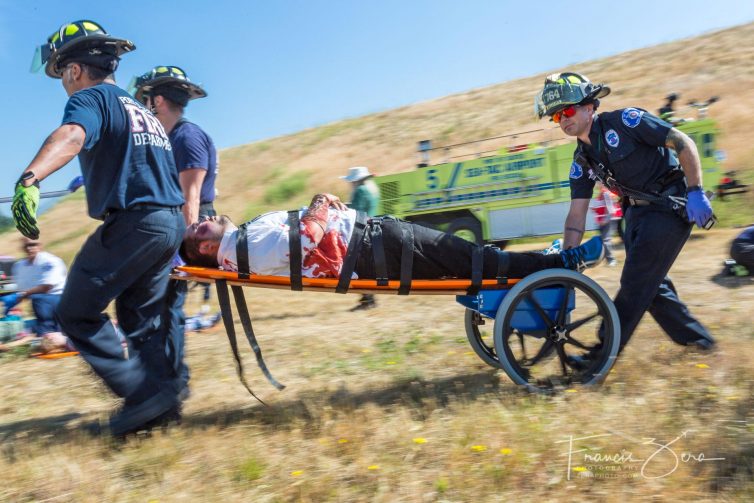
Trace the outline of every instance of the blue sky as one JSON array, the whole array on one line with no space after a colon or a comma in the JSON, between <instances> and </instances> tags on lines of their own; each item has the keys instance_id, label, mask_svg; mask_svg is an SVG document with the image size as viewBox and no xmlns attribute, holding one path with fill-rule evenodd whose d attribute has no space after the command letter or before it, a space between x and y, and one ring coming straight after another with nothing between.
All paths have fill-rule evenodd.
<instances>
[{"instance_id":1,"label":"blue sky","mask_svg":"<svg viewBox=\"0 0 754 503\"><path fill-rule=\"evenodd\" d=\"M130 2L67 0L0 0L0 55L4 120L0 122L3 156L0 166L0 197L11 195L15 180L35 154L43 140L59 124L66 97L60 82L28 71L34 51L62 23L80 19L93 19L113 35L134 40L138 50L125 56L116 75L119 84L125 87L133 75L142 73L161 63L180 66L209 92L209 98L191 102L186 115L208 131L220 149L293 132L348 117L354 117L527 76L546 73L576 63L740 24L754 20L754 2L743 0L690 0L611 2L468 0L383 0L374 2L297 0L201 0ZM76 160L43 182L42 191L61 190L80 171ZM8 214L8 204L0 204L0 213Z\"/></svg>"}]
</instances>

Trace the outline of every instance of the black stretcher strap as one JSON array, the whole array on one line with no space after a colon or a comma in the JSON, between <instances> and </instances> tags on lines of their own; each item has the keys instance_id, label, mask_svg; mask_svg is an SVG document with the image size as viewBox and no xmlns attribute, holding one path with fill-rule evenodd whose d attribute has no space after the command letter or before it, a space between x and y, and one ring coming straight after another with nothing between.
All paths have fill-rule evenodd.
<instances>
[{"instance_id":1,"label":"black stretcher strap","mask_svg":"<svg viewBox=\"0 0 754 503\"><path fill-rule=\"evenodd\" d=\"M250 270L248 256L247 229L248 222L241 225L237 230L236 247L236 254L238 269L238 275L239 279L248 279L250 276Z\"/></svg>"},{"instance_id":2,"label":"black stretcher strap","mask_svg":"<svg viewBox=\"0 0 754 503\"><path fill-rule=\"evenodd\" d=\"M236 302L236 306L240 319L243 328L248 341L257 359L257 364L269 382L279 390L285 389L285 385L278 382L270 373L264 361L261 350L259 346L253 330L251 320L242 287L237 285L231 286Z\"/></svg>"},{"instance_id":3,"label":"black stretcher strap","mask_svg":"<svg viewBox=\"0 0 754 503\"><path fill-rule=\"evenodd\" d=\"M510 260L508 254L502 250L498 249L497 251L498 255L496 279L497 279L497 284L502 285L507 285L508 281L507 272L509 268L509 264Z\"/></svg>"},{"instance_id":4,"label":"black stretcher strap","mask_svg":"<svg viewBox=\"0 0 754 503\"><path fill-rule=\"evenodd\" d=\"M343 265L341 269L338 283L334 292L343 294L347 293L354 270L359 257L359 253L363 242L367 217L365 213L357 212L357 216L353 231L350 239Z\"/></svg>"},{"instance_id":5,"label":"black stretcher strap","mask_svg":"<svg viewBox=\"0 0 754 503\"><path fill-rule=\"evenodd\" d=\"M261 403L267 405L260 398L256 396L247 383L244 374L242 361L239 354L236 338L232 312L226 280L217 279L215 281L217 294L223 321L235 361L236 365L236 370L240 380L249 393Z\"/></svg>"},{"instance_id":6,"label":"black stretcher strap","mask_svg":"<svg viewBox=\"0 0 754 503\"><path fill-rule=\"evenodd\" d=\"M292 210L288 212L289 238L289 242L290 284L291 290L300 291L303 289L302 282L302 258L299 214L299 210Z\"/></svg>"},{"instance_id":7,"label":"black stretcher strap","mask_svg":"<svg viewBox=\"0 0 754 503\"><path fill-rule=\"evenodd\" d=\"M475 246L472 251L471 276L471 284L467 291L467 295L476 295L479 291L482 285L483 274L483 270L484 248L481 246Z\"/></svg>"},{"instance_id":8,"label":"black stretcher strap","mask_svg":"<svg viewBox=\"0 0 754 503\"><path fill-rule=\"evenodd\" d=\"M369 229L375 267L375 278L378 286L388 286L388 277L382 229L382 218L370 218L369 223Z\"/></svg>"},{"instance_id":9,"label":"black stretcher strap","mask_svg":"<svg viewBox=\"0 0 754 503\"><path fill-rule=\"evenodd\" d=\"M398 295L409 295L411 287L412 278L413 258L414 234L410 223L404 223L399 225L401 226L402 246L401 257L400 280L400 285L398 291Z\"/></svg>"}]
</instances>

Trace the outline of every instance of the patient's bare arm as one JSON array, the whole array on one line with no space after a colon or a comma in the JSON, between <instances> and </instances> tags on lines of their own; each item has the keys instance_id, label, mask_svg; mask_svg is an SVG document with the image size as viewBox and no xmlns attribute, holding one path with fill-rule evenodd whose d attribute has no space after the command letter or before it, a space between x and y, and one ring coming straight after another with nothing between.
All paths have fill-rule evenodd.
<instances>
[{"instance_id":1,"label":"patient's bare arm","mask_svg":"<svg viewBox=\"0 0 754 503\"><path fill-rule=\"evenodd\" d=\"M325 233L328 221L328 208L332 207L341 210L346 210L347 208L338 197L330 194L316 194L312 200L306 212L301 221L305 228L304 232L309 235L314 243L318 245Z\"/></svg>"}]
</instances>

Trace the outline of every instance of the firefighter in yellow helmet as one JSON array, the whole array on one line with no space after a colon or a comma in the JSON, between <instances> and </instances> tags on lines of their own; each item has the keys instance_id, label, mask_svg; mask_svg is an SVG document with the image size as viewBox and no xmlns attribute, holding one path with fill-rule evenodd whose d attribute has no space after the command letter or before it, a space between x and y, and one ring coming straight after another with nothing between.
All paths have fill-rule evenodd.
<instances>
[{"instance_id":1,"label":"firefighter in yellow helmet","mask_svg":"<svg viewBox=\"0 0 754 503\"><path fill-rule=\"evenodd\" d=\"M647 310L674 342L703 349L712 349L715 340L680 300L673 284L667 274L690 234L694 223L700 226L709 225L713 217L710 203L701 186L701 166L695 143L687 135L643 109L631 107L597 114L600 99L610 94L610 87L593 83L583 75L571 71L548 76L535 99L535 110L539 118L548 117L568 136L576 137L577 143L570 172L571 206L565 222L564 245L566 249L579 245L583 237L587 212L596 180L621 197L624 208L626 258L615 303L621 322L622 348L627 342ZM592 352L570 362L574 366L588 366Z\"/></svg>"},{"instance_id":2,"label":"firefighter in yellow helmet","mask_svg":"<svg viewBox=\"0 0 754 503\"><path fill-rule=\"evenodd\" d=\"M123 407L110 418L110 431L118 437L177 417L180 412L180 382L166 355L165 330L162 321L165 295L172 259L178 249L185 226L181 210L183 199L168 137L163 127L150 111L115 84L114 74L121 56L136 48L131 41L111 36L96 21L80 20L60 26L36 52L32 66L33 72L44 68L47 75L60 80L69 97L63 114L62 125L52 132L17 182L12 214L17 227L26 237L37 238L39 231L36 215L40 182L78 155L84 181L89 216L104 222L85 242L73 262L55 314L63 330L92 368L116 395L124 399ZM113 300L118 319L116 326L106 313L106 309Z\"/></svg>"}]
</instances>

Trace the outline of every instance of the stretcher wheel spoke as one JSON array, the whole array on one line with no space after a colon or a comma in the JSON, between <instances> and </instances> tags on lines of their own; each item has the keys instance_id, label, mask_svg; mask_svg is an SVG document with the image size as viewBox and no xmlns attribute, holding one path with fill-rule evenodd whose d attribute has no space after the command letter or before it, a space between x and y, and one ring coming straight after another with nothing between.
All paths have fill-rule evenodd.
<instances>
[{"instance_id":1,"label":"stretcher wheel spoke","mask_svg":"<svg viewBox=\"0 0 754 503\"><path fill-rule=\"evenodd\" d=\"M571 293L570 288L566 295L562 295L562 301L559 309L557 318L556 323L560 326L565 326L567 322L568 314L568 302L571 297Z\"/></svg>"},{"instance_id":2,"label":"stretcher wheel spoke","mask_svg":"<svg viewBox=\"0 0 754 503\"><path fill-rule=\"evenodd\" d=\"M521 346L522 357L526 359L526 351L524 334L523 333L519 331L515 331L517 336L518 336L520 346Z\"/></svg>"},{"instance_id":3,"label":"stretcher wheel spoke","mask_svg":"<svg viewBox=\"0 0 754 503\"><path fill-rule=\"evenodd\" d=\"M555 324L550 318L545 311L535 299L529 294L525 300L529 302L535 309L548 329L552 328Z\"/></svg>"},{"instance_id":4,"label":"stretcher wheel spoke","mask_svg":"<svg viewBox=\"0 0 754 503\"><path fill-rule=\"evenodd\" d=\"M517 332L520 338L524 336L525 335L536 338L544 338L548 335L548 330L544 329L540 329L542 330L537 330L517 331Z\"/></svg>"},{"instance_id":5,"label":"stretcher wheel spoke","mask_svg":"<svg viewBox=\"0 0 754 503\"><path fill-rule=\"evenodd\" d=\"M599 312L596 312L577 321L566 325L567 330L571 333L581 326L591 321L598 316L599 316Z\"/></svg>"},{"instance_id":6,"label":"stretcher wheel spoke","mask_svg":"<svg viewBox=\"0 0 754 503\"><path fill-rule=\"evenodd\" d=\"M594 346L588 346L583 344L574 338L569 335L567 336L566 337L566 343L569 343L581 349L588 351L594 348L592 347Z\"/></svg>"},{"instance_id":7,"label":"stretcher wheel spoke","mask_svg":"<svg viewBox=\"0 0 754 503\"><path fill-rule=\"evenodd\" d=\"M615 307L606 292L588 277L576 272L562 269L551 269L533 274L518 282L505 296L496 311L494 330L494 353L497 363L513 381L535 391L549 391L579 384L589 385L601 382L614 363L620 343L620 325ZM586 352L590 358L582 358Z\"/></svg>"},{"instance_id":8,"label":"stretcher wheel spoke","mask_svg":"<svg viewBox=\"0 0 754 503\"><path fill-rule=\"evenodd\" d=\"M566 377L568 376L568 358L566 354L562 344L555 344L555 346L558 356L563 376Z\"/></svg>"},{"instance_id":9,"label":"stretcher wheel spoke","mask_svg":"<svg viewBox=\"0 0 754 503\"><path fill-rule=\"evenodd\" d=\"M539 361L552 355L553 350L555 349L555 345L551 340L547 339L533 358L529 359L524 358L522 361L524 366L531 366L536 365Z\"/></svg>"}]
</instances>

